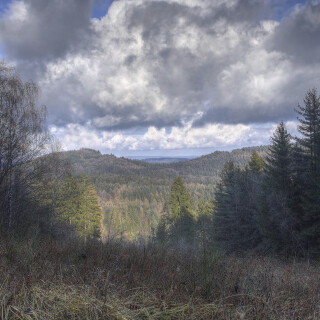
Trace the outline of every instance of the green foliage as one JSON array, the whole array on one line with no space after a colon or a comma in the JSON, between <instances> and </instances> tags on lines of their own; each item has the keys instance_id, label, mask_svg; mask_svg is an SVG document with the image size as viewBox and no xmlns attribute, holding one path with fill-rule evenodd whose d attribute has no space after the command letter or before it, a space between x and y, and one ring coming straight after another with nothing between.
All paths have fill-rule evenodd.
<instances>
[{"instance_id":1,"label":"green foliage","mask_svg":"<svg viewBox=\"0 0 320 320\"><path fill-rule=\"evenodd\" d=\"M302 215L301 224L301 235L305 248L309 251L316 253L320 252L320 240L319 236L320 224L320 139L320 98L317 94L316 89L311 89L306 95L304 101L305 106L298 106L297 111L300 116L298 129L302 136L301 138L297 138L296 155L296 188L295 205Z\"/></svg>"},{"instance_id":2,"label":"green foliage","mask_svg":"<svg viewBox=\"0 0 320 320\"><path fill-rule=\"evenodd\" d=\"M316 89L311 89L306 95L304 100L305 106L303 107L298 105L296 112L302 117L298 118L299 122L298 131L302 134L302 138L297 138L297 141L300 147L300 153L304 156L305 166L305 171L308 175L307 179L308 178L315 180L319 178L320 174L320 98L317 94Z\"/></svg>"},{"instance_id":3,"label":"green foliage","mask_svg":"<svg viewBox=\"0 0 320 320\"><path fill-rule=\"evenodd\" d=\"M159 223L156 230L156 236L155 234L156 240L161 244L159 245L163 246L167 243L168 239L167 236L168 238L167 222L164 216L163 215L160 219Z\"/></svg>"},{"instance_id":4,"label":"green foliage","mask_svg":"<svg viewBox=\"0 0 320 320\"><path fill-rule=\"evenodd\" d=\"M79 236L86 240L90 238L100 238L100 230L102 215L102 210L94 186L87 176L83 175L79 177L75 177L69 174L61 186L58 191L56 217L57 221L64 224L68 224L74 227Z\"/></svg>"},{"instance_id":5,"label":"green foliage","mask_svg":"<svg viewBox=\"0 0 320 320\"><path fill-rule=\"evenodd\" d=\"M253 152L248 163L248 164L247 168L252 172L257 173L261 173L264 167L264 161L262 157L258 155L258 153L257 152Z\"/></svg>"},{"instance_id":6,"label":"green foliage","mask_svg":"<svg viewBox=\"0 0 320 320\"><path fill-rule=\"evenodd\" d=\"M71 163L74 176L85 173L92 180L101 199L102 207L105 214L104 227L108 234L122 235L130 239L134 238L138 235L148 236L157 225L166 203L169 199L172 182L172 176L179 176L184 180L195 207L202 199L206 202L213 198L216 183L225 161L231 159L242 168L246 165L251 155L255 151L262 156L266 154L267 147L252 147L234 150L230 152L216 152L190 161L167 164L152 164L116 157L112 155L103 155L99 152L89 149L82 149L78 151L60 152L61 159Z\"/></svg>"},{"instance_id":7,"label":"green foliage","mask_svg":"<svg viewBox=\"0 0 320 320\"><path fill-rule=\"evenodd\" d=\"M168 204L168 208L170 216L170 219L175 220L179 218L184 214L189 213L192 211L193 206L190 194L187 190L181 177L177 177L173 183Z\"/></svg>"},{"instance_id":8,"label":"green foliage","mask_svg":"<svg viewBox=\"0 0 320 320\"><path fill-rule=\"evenodd\" d=\"M268 155L266 158L266 167L267 177L269 178L269 182L278 192L282 192L287 193L290 188L292 183L293 163L293 157L292 150L291 135L288 133L283 121L281 121L274 134L272 138L272 144L269 148Z\"/></svg>"},{"instance_id":9,"label":"green foliage","mask_svg":"<svg viewBox=\"0 0 320 320\"><path fill-rule=\"evenodd\" d=\"M174 181L171 187L171 192L167 206L168 212L162 216L158 227L156 236L157 236L159 242L163 244L167 240L172 243L184 242L190 246L194 243L196 231L196 222L193 210L193 205L191 197L185 186L185 185L181 177L177 177Z\"/></svg>"},{"instance_id":10,"label":"green foliage","mask_svg":"<svg viewBox=\"0 0 320 320\"><path fill-rule=\"evenodd\" d=\"M183 208L181 212L181 215L177 217L174 221L171 221L170 235L170 239L173 243L177 243L181 241L182 241L187 244L190 245L194 244L195 238L195 219L192 213L184 208Z\"/></svg>"},{"instance_id":11,"label":"green foliage","mask_svg":"<svg viewBox=\"0 0 320 320\"><path fill-rule=\"evenodd\" d=\"M233 251L254 248L259 241L259 235L257 223L257 207L255 193L256 195L257 184L259 180L257 176L261 174L253 167L255 171L250 171L249 165L246 170L242 170L231 161L226 163L221 175L221 179L217 187L215 198L214 232L216 241L224 248Z\"/></svg>"},{"instance_id":12,"label":"green foliage","mask_svg":"<svg viewBox=\"0 0 320 320\"><path fill-rule=\"evenodd\" d=\"M291 141L291 137L282 121L281 121L272 138L272 144L269 148L268 155L266 159L266 172L264 188L264 196L260 218L260 229L265 245L274 251L293 250L296 245L297 234L296 225L296 217L292 209L293 189L293 149Z\"/></svg>"},{"instance_id":13,"label":"green foliage","mask_svg":"<svg viewBox=\"0 0 320 320\"><path fill-rule=\"evenodd\" d=\"M302 136L296 139L296 144L292 144L290 135L283 122L280 123L271 139L272 143L268 151L265 162L257 153L253 153L244 171L232 162L227 162L222 172L215 194L215 210L214 227L215 237L220 246L233 251L238 250L258 249L289 253L306 252L317 255L320 251L320 239L319 234L320 224L320 101L315 88L306 94L304 107L298 106L299 124L298 129Z\"/></svg>"}]
</instances>

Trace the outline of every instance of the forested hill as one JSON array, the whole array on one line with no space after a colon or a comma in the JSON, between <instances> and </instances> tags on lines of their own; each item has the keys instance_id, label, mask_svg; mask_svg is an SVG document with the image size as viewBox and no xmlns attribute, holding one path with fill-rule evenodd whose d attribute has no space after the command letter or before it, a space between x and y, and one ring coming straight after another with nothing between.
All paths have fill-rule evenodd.
<instances>
[{"instance_id":1,"label":"forested hill","mask_svg":"<svg viewBox=\"0 0 320 320\"><path fill-rule=\"evenodd\" d=\"M183 176L187 180L192 177L199 179L207 177L212 177L215 179L219 178L220 173L222 170L226 162L231 160L237 165L243 168L249 160L253 152L257 152L261 156L265 158L268 147L266 146L259 146L257 147L247 147L239 149L236 149L230 152L226 151L216 151L213 153L206 155L200 157L189 161L177 163L173 163L167 166L177 171L179 176Z\"/></svg>"},{"instance_id":2,"label":"forested hill","mask_svg":"<svg viewBox=\"0 0 320 320\"><path fill-rule=\"evenodd\" d=\"M261 156L266 156L267 146L234 149L232 152L218 151L189 161L163 164L152 164L141 161L120 158L107 154L103 155L98 151L90 149L83 149L76 151L61 152L59 156L71 163L74 175L87 174L95 185L100 196L105 214L104 226L117 232L122 232L131 238L139 234L149 234L152 228L156 226L170 193L170 187L177 176L181 176L186 183L187 188L196 203L201 199L208 200L213 197L215 185L226 162L232 160L239 166L244 167L255 150Z\"/></svg>"},{"instance_id":3,"label":"forested hill","mask_svg":"<svg viewBox=\"0 0 320 320\"><path fill-rule=\"evenodd\" d=\"M260 146L258 147L248 147L234 150L230 152L226 151L219 151L187 161L160 164L128 159L123 157L119 158L111 154L102 154L98 151L86 148L78 150L62 152L61 154L62 158L69 161L72 165L75 174L80 174L85 173L90 176L111 175L124 175L129 176L133 175L149 177L159 177L172 179L176 176L182 176L191 182L195 179L206 177L218 177L225 163L230 160L241 167L245 166L253 152L257 152L260 156L265 157L268 146Z\"/></svg>"}]
</instances>

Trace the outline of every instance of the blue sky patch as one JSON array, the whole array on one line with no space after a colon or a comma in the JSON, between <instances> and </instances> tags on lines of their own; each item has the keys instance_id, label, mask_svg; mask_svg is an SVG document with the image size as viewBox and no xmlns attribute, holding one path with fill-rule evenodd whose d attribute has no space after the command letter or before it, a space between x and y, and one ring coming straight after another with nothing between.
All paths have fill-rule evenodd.
<instances>
[{"instance_id":1,"label":"blue sky patch","mask_svg":"<svg viewBox=\"0 0 320 320\"><path fill-rule=\"evenodd\" d=\"M108 11L109 7L110 7L114 0L96 0L95 3L93 10L92 15L93 18L97 18L99 19L105 16Z\"/></svg>"}]
</instances>

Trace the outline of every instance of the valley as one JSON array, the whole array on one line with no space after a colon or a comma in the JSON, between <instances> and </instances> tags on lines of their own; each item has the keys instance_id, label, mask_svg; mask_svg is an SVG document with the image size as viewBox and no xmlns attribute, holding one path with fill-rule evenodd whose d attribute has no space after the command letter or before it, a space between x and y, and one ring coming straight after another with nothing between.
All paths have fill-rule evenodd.
<instances>
[{"instance_id":1,"label":"valley","mask_svg":"<svg viewBox=\"0 0 320 320\"><path fill-rule=\"evenodd\" d=\"M175 178L179 176L185 181L188 190L196 206L200 200L208 201L213 198L215 187L225 163L230 160L243 169L254 151L265 158L268 147L264 146L236 149L230 152L224 151L219 151L187 161L158 164L118 157L108 154L104 155L97 151L85 148L75 151L60 152L60 158L69 162L75 175L86 174L91 178L99 194L104 214L104 224L106 233L116 236L121 235L131 239L140 235L145 237L150 235L157 225L161 214L165 212L171 185Z\"/></svg>"}]
</instances>

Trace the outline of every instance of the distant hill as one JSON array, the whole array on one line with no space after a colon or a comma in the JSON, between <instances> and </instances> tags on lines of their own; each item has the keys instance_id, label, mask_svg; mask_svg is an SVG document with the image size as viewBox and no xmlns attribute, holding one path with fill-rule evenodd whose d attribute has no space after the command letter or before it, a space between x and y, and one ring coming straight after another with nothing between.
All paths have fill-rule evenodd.
<instances>
[{"instance_id":1,"label":"distant hill","mask_svg":"<svg viewBox=\"0 0 320 320\"><path fill-rule=\"evenodd\" d=\"M144 161L128 159L123 157L119 158L111 154L102 154L98 151L90 149L83 149L72 151L61 152L61 157L71 163L74 174L78 175L84 173L91 177L99 193L105 213L105 226L114 232L123 232L127 237L132 237L138 234L148 235L157 224L160 215L168 198L171 184L177 176L181 176L185 181L187 187L195 202L201 199L207 200L213 197L215 185L226 161L233 160L237 165L244 167L254 151L263 157L266 157L267 146L239 148L230 152L224 151L218 151L192 160L166 163L152 163Z\"/></svg>"}]
</instances>

